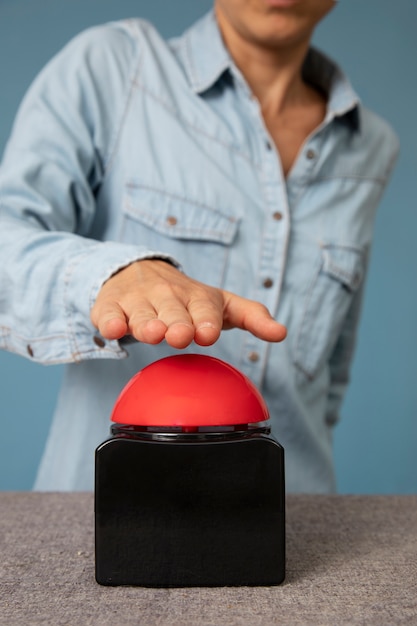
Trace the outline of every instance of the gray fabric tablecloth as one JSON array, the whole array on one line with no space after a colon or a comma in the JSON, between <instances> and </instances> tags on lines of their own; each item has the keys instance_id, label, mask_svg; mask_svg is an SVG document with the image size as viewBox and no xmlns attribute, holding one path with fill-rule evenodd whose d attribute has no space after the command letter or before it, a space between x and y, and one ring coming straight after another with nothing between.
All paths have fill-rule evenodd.
<instances>
[{"instance_id":1,"label":"gray fabric tablecloth","mask_svg":"<svg viewBox=\"0 0 417 626\"><path fill-rule=\"evenodd\" d=\"M417 624L417 496L288 496L287 501L287 575L285 583L280 587L155 589L127 587L101 587L94 580L94 518L92 494L5 493L0 494L0 534L1 552L0 575L0 624L6 626L49 624L56 626L205 625L316 625L370 625Z\"/></svg>"}]
</instances>

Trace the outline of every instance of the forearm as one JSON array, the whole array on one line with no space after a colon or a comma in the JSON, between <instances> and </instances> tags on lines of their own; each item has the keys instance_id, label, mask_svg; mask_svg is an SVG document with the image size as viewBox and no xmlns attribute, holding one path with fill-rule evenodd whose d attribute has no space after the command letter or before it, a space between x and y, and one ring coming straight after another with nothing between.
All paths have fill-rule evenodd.
<instances>
[{"instance_id":1,"label":"forearm","mask_svg":"<svg viewBox=\"0 0 417 626\"><path fill-rule=\"evenodd\" d=\"M2 288L0 299L0 347L44 363L75 361L90 358L111 358L125 355L116 341L104 341L95 339L98 334L90 319L90 310L101 287L108 278L123 267L141 258L152 258L152 252L143 247L111 242L99 242L66 232L50 232L5 214L5 210L0 208L0 281Z\"/></svg>"}]
</instances>

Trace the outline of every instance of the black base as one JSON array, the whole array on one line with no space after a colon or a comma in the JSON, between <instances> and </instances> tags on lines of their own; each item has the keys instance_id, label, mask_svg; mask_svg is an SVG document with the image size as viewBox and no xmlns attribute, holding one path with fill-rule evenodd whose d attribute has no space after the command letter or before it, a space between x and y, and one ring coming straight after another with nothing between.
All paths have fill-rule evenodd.
<instances>
[{"instance_id":1,"label":"black base","mask_svg":"<svg viewBox=\"0 0 417 626\"><path fill-rule=\"evenodd\" d=\"M180 437L165 441L135 434L131 436L125 433L105 441L96 451L95 517L96 525L96 581L104 585L135 585L151 587L279 585L285 577L285 508L283 448L270 436L258 433L217 440L193 435Z\"/></svg>"}]
</instances>

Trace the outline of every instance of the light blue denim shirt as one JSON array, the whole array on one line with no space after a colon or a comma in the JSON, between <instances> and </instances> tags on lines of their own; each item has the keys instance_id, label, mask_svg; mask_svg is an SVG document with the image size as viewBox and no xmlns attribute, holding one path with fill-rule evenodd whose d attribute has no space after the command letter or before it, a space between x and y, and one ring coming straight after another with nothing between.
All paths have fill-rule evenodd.
<instances>
[{"instance_id":1,"label":"light blue denim shirt","mask_svg":"<svg viewBox=\"0 0 417 626\"><path fill-rule=\"evenodd\" d=\"M112 405L127 380L146 364L175 351L164 344L157 346L102 340L90 322L89 311L102 284L113 272L137 259L156 256L173 260L191 277L264 303L278 320L288 326L288 338L281 344L271 345L239 330L224 332L215 347L190 346L189 351L210 353L233 364L257 383L269 407L274 434L285 448L288 491L325 492L335 489L332 453L332 432L347 383L374 220L375 211L397 154L397 139L387 124L362 106L343 73L321 53L311 50L305 63L305 78L329 95L325 120L306 141L286 180L283 174L279 156L264 124L258 104L224 47L212 12L177 39L165 42L150 24L137 19L92 28L75 38L42 71L22 103L0 169L0 347L46 364L68 362L54 419L35 487L44 490L80 490L93 488L94 448L108 436Z\"/></svg>"}]
</instances>

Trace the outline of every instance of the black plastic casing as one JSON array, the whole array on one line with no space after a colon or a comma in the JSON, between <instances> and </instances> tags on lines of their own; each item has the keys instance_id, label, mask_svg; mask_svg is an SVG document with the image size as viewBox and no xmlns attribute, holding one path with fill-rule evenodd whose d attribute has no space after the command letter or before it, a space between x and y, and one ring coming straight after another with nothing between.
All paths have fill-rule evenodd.
<instances>
[{"instance_id":1,"label":"black plastic casing","mask_svg":"<svg viewBox=\"0 0 417 626\"><path fill-rule=\"evenodd\" d=\"M269 427L250 428L236 427L230 431L183 433L169 429L164 433L136 427L116 425L112 427L113 436L96 449L95 513L96 581L103 585L133 585L149 587L232 586L267 586L280 584L285 578L285 506L284 449L271 435Z\"/></svg>"}]
</instances>

